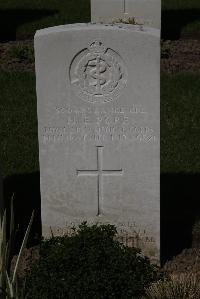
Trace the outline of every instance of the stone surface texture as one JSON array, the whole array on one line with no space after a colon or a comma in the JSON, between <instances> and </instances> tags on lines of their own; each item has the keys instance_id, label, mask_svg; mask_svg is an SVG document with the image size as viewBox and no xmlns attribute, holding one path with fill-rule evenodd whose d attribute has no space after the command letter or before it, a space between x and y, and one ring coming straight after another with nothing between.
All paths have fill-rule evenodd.
<instances>
[{"instance_id":1,"label":"stone surface texture","mask_svg":"<svg viewBox=\"0 0 200 299\"><path fill-rule=\"evenodd\" d=\"M40 160L43 235L48 235L51 228L55 234L70 233L70 227L75 226L86 220L90 223L111 223L117 226L120 240L130 246L138 246L142 248L143 252L156 261L159 257L160 220L159 179L160 175L159 158L159 143L160 122L159 118L160 84L160 30L145 27L129 25L108 25L74 24L44 29L37 32L35 36L36 80L38 107L38 125Z\"/></svg>"},{"instance_id":2,"label":"stone surface texture","mask_svg":"<svg viewBox=\"0 0 200 299\"><path fill-rule=\"evenodd\" d=\"M110 22L115 22L120 19L126 20L134 17L137 23L152 27L160 29L161 27L161 0L91 0L91 22L101 22L105 23Z\"/></svg>"}]
</instances>

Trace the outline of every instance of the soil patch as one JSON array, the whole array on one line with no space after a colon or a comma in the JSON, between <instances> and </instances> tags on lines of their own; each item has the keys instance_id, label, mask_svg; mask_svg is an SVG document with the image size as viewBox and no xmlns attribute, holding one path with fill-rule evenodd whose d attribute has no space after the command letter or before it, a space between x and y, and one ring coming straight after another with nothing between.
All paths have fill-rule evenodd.
<instances>
[{"instance_id":1,"label":"soil patch","mask_svg":"<svg viewBox=\"0 0 200 299\"><path fill-rule=\"evenodd\" d=\"M28 40L24 41L13 41L6 43L0 43L0 71L21 72L31 71L35 71L34 59L33 40Z\"/></svg>"},{"instance_id":2,"label":"soil patch","mask_svg":"<svg viewBox=\"0 0 200 299\"><path fill-rule=\"evenodd\" d=\"M192 273L194 273L200 275L200 249L198 248L190 248L188 249L184 249L180 254L176 256L165 264L164 269L166 271L170 274Z\"/></svg>"},{"instance_id":3,"label":"soil patch","mask_svg":"<svg viewBox=\"0 0 200 299\"><path fill-rule=\"evenodd\" d=\"M195 72L200 71L200 40L177 40L175 41L167 41L163 42L161 56L162 54L161 65L161 71L167 72L170 73L186 71Z\"/></svg>"}]
</instances>

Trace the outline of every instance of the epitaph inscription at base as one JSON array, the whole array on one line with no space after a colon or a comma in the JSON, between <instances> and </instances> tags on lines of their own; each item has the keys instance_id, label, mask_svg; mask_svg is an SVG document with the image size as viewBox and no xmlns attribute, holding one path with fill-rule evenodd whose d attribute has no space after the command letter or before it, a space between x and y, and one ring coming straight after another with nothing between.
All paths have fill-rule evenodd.
<instances>
[{"instance_id":1,"label":"epitaph inscription at base","mask_svg":"<svg viewBox=\"0 0 200 299\"><path fill-rule=\"evenodd\" d=\"M37 32L35 38L37 92L38 108L38 128L39 140L43 235L48 235L51 227L55 234L69 233L72 225L76 226L83 221L116 224L119 233L118 238L128 245L141 247L143 252L156 261L159 257L159 237L160 233L159 222L159 130L159 84L160 76L159 72L160 42L159 30L128 25L88 25L75 24L44 29Z\"/></svg>"}]
</instances>

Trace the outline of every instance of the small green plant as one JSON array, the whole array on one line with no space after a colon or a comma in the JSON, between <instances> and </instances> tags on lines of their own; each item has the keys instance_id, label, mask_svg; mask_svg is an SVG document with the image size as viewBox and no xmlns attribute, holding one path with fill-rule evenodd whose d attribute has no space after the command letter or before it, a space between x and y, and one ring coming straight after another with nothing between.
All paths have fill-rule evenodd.
<instances>
[{"instance_id":1,"label":"small green plant","mask_svg":"<svg viewBox=\"0 0 200 299\"><path fill-rule=\"evenodd\" d=\"M198 220L194 223L192 231L193 235L198 235L196 234L200 235L200 219Z\"/></svg>"},{"instance_id":2,"label":"small green plant","mask_svg":"<svg viewBox=\"0 0 200 299\"><path fill-rule=\"evenodd\" d=\"M142 24L137 22L135 18L134 17L130 17L127 19L123 19L121 18L114 21L113 23L122 23L126 24L139 25L144 25Z\"/></svg>"},{"instance_id":3,"label":"small green plant","mask_svg":"<svg viewBox=\"0 0 200 299\"><path fill-rule=\"evenodd\" d=\"M39 261L35 264L26 280L27 291L25 293L27 299L33 298L42 299L51 298L58 299L73 298L93 299L118 298L120 299L137 298L144 293L144 288L154 281L160 278L157 267L150 264L149 258L141 256L139 249L126 247L114 239L116 232L116 228L111 225L96 225L88 226L87 223L83 223L79 227L71 236L55 237L42 242Z\"/></svg>"},{"instance_id":4,"label":"small green plant","mask_svg":"<svg viewBox=\"0 0 200 299\"><path fill-rule=\"evenodd\" d=\"M121 23L128 24L136 25L137 23L134 17L126 19L121 19L117 20L117 23Z\"/></svg>"},{"instance_id":5,"label":"small green plant","mask_svg":"<svg viewBox=\"0 0 200 299\"><path fill-rule=\"evenodd\" d=\"M192 247L195 248L200 248L200 219L197 219L193 226L192 231L192 236L193 234L192 241Z\"/></svg>"},{"instance_id":6,"label":"small green plant","mask_svg":"<svg viewBox=\"0 0 200 299\"><path fill-rule=\"evenodd\" d=\"M3 217L1 221L0 232L0 292L1 298L10 299L16 299L23 298L18 294L21 293L22 295L22 292L18 290L17 274L24 250L26 246L31 226L33 221L34 213L32 213L31 218L26 231L17 259L14 269L13 274L10 274L10 261L12 257L12 251L14 239L14 223L13 200L13 196L11 201L11 205L10 228L10 233L8 242L7 243L6 230L6 211L4 211Z\"/></svg>"},{"instance_id":7,"label":"small green plant","mask_svg":"<svg viewBox=\"0 0 200 299\"><path fill-rule=\"evenodd\" d=\"M161 39L161 58L166 58L168 59L170 57L171 53L171 48L170 50L171 42L170 40L163 41L165 40Z\"/></svg>"},{"instance_id":8,"label":"small green plant","mask_svg":"<svg viewBox=\"0 0 200 299\"><path fill-rule=\"evenodd\" d=\"M11 58L17 59L18 61L30 63L34 63L34 50L32 46L31 45L21 44L23 43L18 43L14 45L8 50L8 56Z\"/></svg>"},{"instance_id":9,"label":"small green plant","mask_svg":"<svg viewBox=\"0 0 200 299\"><path fill-rule=\"evenodd\" d=\"M151 284L149 288L146 289L146 293L143 299L200 299L200 289L199 278L197 274L191 273L182 273L178 275L171 275L167 280L167 278L162 281L159 281Z\"/></svg>"}]
</instances>

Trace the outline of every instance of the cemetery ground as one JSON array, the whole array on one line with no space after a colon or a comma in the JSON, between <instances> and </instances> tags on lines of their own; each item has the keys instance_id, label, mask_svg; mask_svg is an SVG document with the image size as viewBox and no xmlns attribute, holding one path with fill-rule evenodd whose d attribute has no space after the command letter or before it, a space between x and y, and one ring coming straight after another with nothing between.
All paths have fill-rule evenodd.
<instances>
[{"instance_id":1,"label":"cemetery ground","mask_svg":"<svg viewBox=\"0 0 200 299\"><path fill-rule=\"evenodd\" d=\"M177 255L174 259L166 264L165 268L171 273L189 272L200 272L200 266L198 261L200 241L199 239L200 229L197 223L194 230L194 224L200 214L199 199L200 165L200 151L199 135L200 121L199 98L200 76L200 17L200 5L199 0L183 1L163 0L163 20L161 72L161 250L163 263ZM40 232L39 218L39 174L37 124L35 84L33 41L35 30L64 23L88 22L90 18L89 9L89 0L79 0L79 5L74 5L74 0L69 0L57 5L58 1L35 1L29 4L23 0L19 0L15 5L9 1L0 4L0 92L0 131L1 141L0 161L3 171L5 196L7 200L15 193L16 203L16 222L23 220L22 230L19 234L19 239L23 235L29 216L22 217L23 211L37 208L36 216L31 235L32 240L30 245L37 245L37 240L34 231Z\"/></svg>"}]
</instances>

